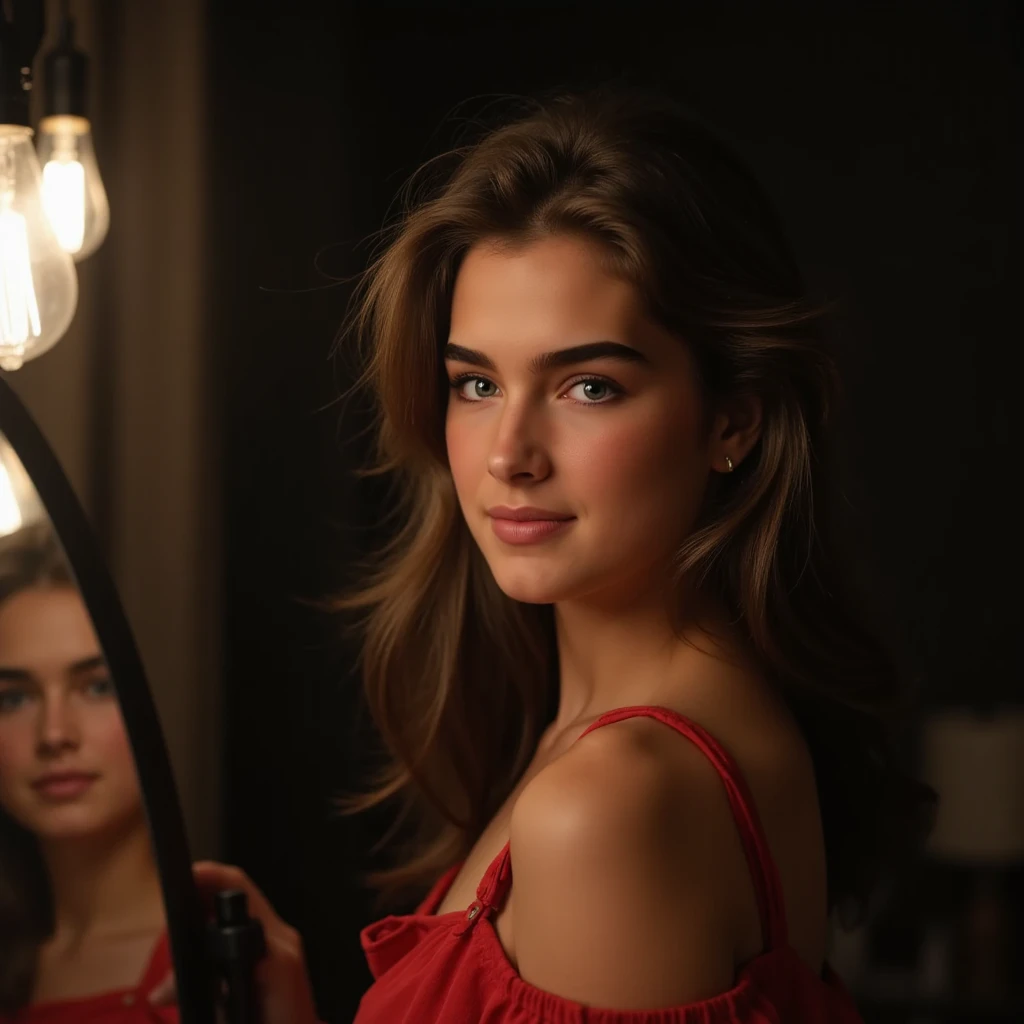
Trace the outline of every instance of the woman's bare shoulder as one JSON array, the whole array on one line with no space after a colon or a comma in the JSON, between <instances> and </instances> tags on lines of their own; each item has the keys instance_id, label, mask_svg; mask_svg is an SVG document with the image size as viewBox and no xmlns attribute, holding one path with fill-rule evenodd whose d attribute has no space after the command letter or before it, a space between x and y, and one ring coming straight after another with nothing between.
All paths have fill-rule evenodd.
<instances>
[{"instance_id":1,"label":"woman's bare shoulder","mask_svg":"<svg viewBox=\"0 0 1024 1024\"><path fill-rule=\"evenodd\" d=\"M728 753L746 784L781 878L791 942L813 968L823 954L827 928L827 875L818 788L813 760L803 729L782 694L769 682L751 659L717 651L694 661L693 672L666 689L665 704L703 727ZM754 952L758 939L752 928L747 946Z\"/></svg>"},{"instance_id":2,"label":"woman's bare shoulder","mask_svg":"<svg viewBox=\"0 0 1024 1024\"><path fill-rule=\"evenodd\" d=\"M601 864L618 864L616 878L624 879L631 869L651 879L651 863L677 864L671 878L700 878L703 893L715 896L708 909L722 945L731 943L740 962L761 950L761 928L755 891L734 816L719 772L701 749L655 718L639 716L601 726L581 739L530 782L516 803L512 831L523 849L546 850L559 834L570 837L568 850L576 850L575 840L599 854ZM749 791L780 875L793 944L813 968L823 952L826 922L825 860L813 764L800 728L784 703L748 661L709 655L689 660L687 672L650 695L649 704L670 709L707 731L733 760ZM684 888L675 895L692 920L700 920L699 895ZM517 894L517 947L522 887L513 849ZM549 866L526 877L556 874ZM643 893L631 894L634 906L644 903ZM617 855L604 846L624 842Z\"/></svg>"},{"instance_id":3,"label":"woman's bare shoulder","mask_svg":"<svg viewBox=\"0 0 1024 1024\"><path fill-rule=\"evenodd\" d=\"M629 720L595 729L542 771L525 787L513 810L510 831L515 903L513 924L518 972L526 981L546 991L592 1005L625 1009L678 1005L709 997L732 986L739 919L735 895L747 876L741 844L715 790L720 785L710 764L686 745L668 757L649 721Z\"/></svg>"}]
</instances>

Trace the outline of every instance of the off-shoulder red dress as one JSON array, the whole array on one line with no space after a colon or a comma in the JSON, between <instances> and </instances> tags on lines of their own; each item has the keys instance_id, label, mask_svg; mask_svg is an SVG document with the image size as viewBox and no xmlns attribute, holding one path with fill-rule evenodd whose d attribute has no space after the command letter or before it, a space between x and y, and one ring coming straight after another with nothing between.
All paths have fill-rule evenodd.
<instances>
[{"instance_id":1,"label":"off-shoulder red dress","mask_svg":"<svg viewBox=\"0 0 1024 1024\"><path fill-rule=\"evenodd\" d=\"M148 1000L149 992L171 972L172 964L168 937L166 931L157 942L143 975L137 985L80 998L56 1000L29 1005L10 1017L0 1013L0 1024L179 1024L179 1012L176 1006L153 1007Z\"/></svg>"},{"instance_id":2,"label":"off-shoulder red dress","mask_svg":"<svg viewBox=\"0 0 1024 1024\"><path fill-rule=\"evenodd\" d=\"M414 913L388 916L363 928L361 941L374 981L361 1000L354 1024L667 1024L863 1024L853 1001L838 975L826 964L820 976L810 969L789 943L780 879L749 791L735 762L706 730L673 710L654 706L619 708L599 717L584 733L634 716L656 718L693 743L710 759L720 775L740 833L757 894L764 935L764 951L740 969L733 988L712 998L684 1005L646 1010L624 1010L587 1006L537 988L521 978L506 957L491 919L500 909L512 883L512 867L508 843L488 868L470 908L439 915L435 913L461 865L448 869Z\"/></svg>"}]
</instances>

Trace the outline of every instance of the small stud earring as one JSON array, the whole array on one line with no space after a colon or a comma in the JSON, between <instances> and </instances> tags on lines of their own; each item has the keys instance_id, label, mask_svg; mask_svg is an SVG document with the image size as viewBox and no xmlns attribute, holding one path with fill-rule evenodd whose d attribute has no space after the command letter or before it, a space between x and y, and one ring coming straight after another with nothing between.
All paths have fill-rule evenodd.
<instances>
[{"instance_id":1,"label":"small stud earring","mask_svg":"<svg viewBox=\"0 0 1024 1024\"><path fill-rule=\"evenodd\" d=\"M734 465L732 460L730 456L726 455L725 460L728 470L731 473L734 469Z\"/></svg>"}]
</instances>

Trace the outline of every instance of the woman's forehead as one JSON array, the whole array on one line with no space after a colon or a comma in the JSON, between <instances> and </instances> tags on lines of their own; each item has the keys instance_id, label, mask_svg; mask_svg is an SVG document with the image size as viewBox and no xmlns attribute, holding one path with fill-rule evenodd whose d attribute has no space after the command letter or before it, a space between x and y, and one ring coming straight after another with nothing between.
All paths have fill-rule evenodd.
<instances>
[{"instance_id":1,"label":"woman's forehead","mask_svg":"<svg viewBox=\"0 0 1024 1024\"><path fill-rule=\"evenodd\" d=\"M0 603L0 666L13 664L69 664L100 653L98 641L90 618L80 597L73 587L29 588Z\"/></svg>"}]
</instances>

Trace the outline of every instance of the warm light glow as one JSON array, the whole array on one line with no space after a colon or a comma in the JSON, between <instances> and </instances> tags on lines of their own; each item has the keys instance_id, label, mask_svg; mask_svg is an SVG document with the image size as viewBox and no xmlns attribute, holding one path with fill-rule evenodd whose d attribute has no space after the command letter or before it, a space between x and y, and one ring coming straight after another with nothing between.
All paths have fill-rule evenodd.
<instances>
[{"instance_id":1,"label":"warm light glow","mask_svg":"<svg viewBox=\"0 0 1024 1024\"><path fill-rule=\"evenodd\" d=\"M43 168L42 179L43 202L53 229L63 249L77 261L85 258L97 249L106 236L109 225L109 205L94 151L90 121L83 117L68 115L55 115L42 119L39 130L38 156Z\"/></svg>"},{"instance_id":2,"label":"warm light glow","mask_svg":"<svg viewBox=\"0 0 1024 1024\"><path fill-rule=\"evenodd\" d=\"M5 207L10 200L3 196L0 200L0 344L6 349L23 350L30 338L38 338L41 333L39 310L33 280L26 221L23 216Z\"/></svg>"},{"instance_id":3,"label":"warm light glow","mask_svg":"<svg viewBox=\"0 0 1024 1024\"><path fill-rule=\"evenodd\" d=\"M45 352L63 336L73 317L77 300L77 277L72 258L58 242L43 201L41 168L32 141L31 129L23 126L0 124L0 370L12 371Z\"/></svg>"},{"instance_id":4,"label":"warm light glow","mask_svg":"<svg viewBox=\"0 0 1024 1024\"><path fill-rule=\"evenodd\" d=\"M85 231L85 174L82 164L76 159L62 160L52 159L43 167L43 198L45 207L61 246L71 254L81 249Z\"/></svg>"},{"instance_id":5,"label":"warm light glow","mask_svg":"<svg viewBox=\"0 0 1024 1024\"><path fill-rule=\"evenodd\" d=\"M13 483L4 463L0 460L0 536L5 536L16 532L22 528L23 524L22 514L15 495Z\"/></svg>"},{"instance_id":6,"label":"warm light glow","mask_svg":"<svg viewBox=\"0 0 1024 1024\"><path fill-rule=\"evenodd\" d=\"M0 433L0 536L5 536L47 519L36 488L10 443Z\"/></svg>"}]
</instances>

